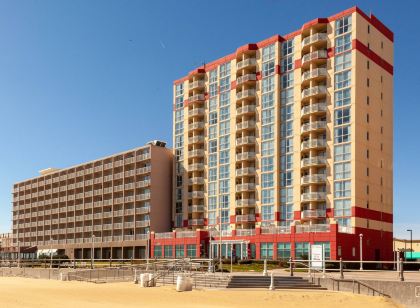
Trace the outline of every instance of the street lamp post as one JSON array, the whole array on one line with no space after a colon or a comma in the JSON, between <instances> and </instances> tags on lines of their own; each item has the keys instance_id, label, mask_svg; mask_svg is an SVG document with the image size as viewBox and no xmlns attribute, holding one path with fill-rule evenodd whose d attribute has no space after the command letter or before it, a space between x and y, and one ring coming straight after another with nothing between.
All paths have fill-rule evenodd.
<instances>
[{"instance_id":1,"label":"street lamp post","mask_svg":"<svg viewBox=\"0 0 420 308\"><path fill-rule=\"evenodd\" d=\"M92 234L91 239L91 269L93 269L93 265L94 253L94 244L95 236L96 235Z\"/></svg>"},{"instance_id":2,"label":"street lamp post","mask_svg":"<svg viewBox=\"0 0 420 308\"><path fill-rule=\"evenodd\" d=\"M414 259L412 257L413 248L412 250L412 229L407 229L407 232L410 232L410 260Z\"/></svg>"},{"instance_id":3,"label":"street lamp post","mask_svg":"<svg viewBox=\"0 0 420 308\"><path fill-rule=\"evenodd\" d=\"M50 268L52 268L52 262L53 258L52 253L52 248L53 238L51 235L50 242Z\"/></svg>"},{"instance_id":4,"label":"street lamp post","mask_svg":"<svg viewBox=\"0 0 420 308\"><path fill-rule=\"evenodd\" d=\"M150 239L150 230L148 230L147 233L146 251L146 259L147 265L146 269L148 270L149 268L149 257L150 251L149 253L150 247L149 241Z\"/></svg>"},{"instance_id":5,"label":"street lamp post","mask_svg":"<svg viewBox=\"0 0 420 308\"><path fill-rule=\"evenodd\" d=\"M359 234L360 240L360 270L363 270L363 253L362 246L363 234Z\"/></svg>"}]
</instances>

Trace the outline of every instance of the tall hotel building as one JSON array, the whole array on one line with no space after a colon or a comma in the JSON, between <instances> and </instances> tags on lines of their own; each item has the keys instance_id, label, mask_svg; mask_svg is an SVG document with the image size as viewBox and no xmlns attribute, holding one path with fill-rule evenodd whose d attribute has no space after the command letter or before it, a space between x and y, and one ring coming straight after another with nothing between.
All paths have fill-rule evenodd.
<instances>
[{"instance_id":1,"label":"tall hotel building","mask_svg":"<svg viewBox=\"0 0 420 308\"><path fill-rule=\"evenodd\" d=\"M373 15L369 16L355 7L328 18L319 18L304 24L300 30L283 36L276 35L258 43L244 45L231 54L191 71L188 75L174 82L173 131L175 158L173 208L173 227L191 230L207 230L208 234L196 231L194 235L208 238L190 240L201 245L201 250L197 255L216 251L220 235L224 244L223 253L228 256L232 247L240 257L267 258L303 257L307 255L311 244L323 243L330 259L359 259L361 238L364 259L392 259L393 203L393 33ZM176 236L162 236L154 242L154 246L177 245Z\"/></svg>"},{"instance_id":2,"label":"tall hotel building","mask_svg":"<svg viewBox=\"0 0 420 308\"><path fill-rule=\"evenodd\" d=\"M40 253L44 252L49 253L50 249L62 251L71 258L91 258L91 250L93 246L95 258L145 258L150 229L159 232L167 231L171 227L170 212L171 200L172 152L160 142L152 142L145 146L64 169L47 169L41 172L41 176L16 183L13 188L13 240L20 252L30 251L31 246Z\"/></svg>"}]
</instances>

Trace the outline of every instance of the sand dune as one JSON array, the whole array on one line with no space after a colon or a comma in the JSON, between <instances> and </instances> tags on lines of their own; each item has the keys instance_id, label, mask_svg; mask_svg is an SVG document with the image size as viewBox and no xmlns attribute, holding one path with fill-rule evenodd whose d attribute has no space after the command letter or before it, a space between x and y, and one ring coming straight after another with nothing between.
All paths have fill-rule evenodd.
<instances>
[{"instance_id":1,"label":"sand dune","mask_svg":"<svg viewBox=\"0 0 420 308\"><path fill-rule=\"evenodd\" d=\"M245 307L261 308L262 304L268 307L338 307L342 308L351 307L366 307L373 308L400 307L390 300L379 297L371 297L346 293L311 291L279 291L243 290L195 290L191 292L176 292L174 287L141 288L133 283L119 283L97 284L82 282L67 282L9 277L0 277L0 307L10 308L25 307L40 307L44 308L55 307L88 308L149 307Z\"/></svg>"}]
</instances>

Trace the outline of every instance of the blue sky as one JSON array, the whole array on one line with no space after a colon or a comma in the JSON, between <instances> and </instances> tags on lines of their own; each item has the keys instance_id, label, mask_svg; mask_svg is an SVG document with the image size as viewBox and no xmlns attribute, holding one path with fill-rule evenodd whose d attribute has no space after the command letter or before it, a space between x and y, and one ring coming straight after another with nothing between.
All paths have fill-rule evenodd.
<instances>
[{"instance_id":1,"label":"blue sky","mask_svg":"<svg viewBox=\"0 0 420 308\"><path fill-rule=\"evenodd\" d=\"M412 32L420 26L418 15L420 3L416 1L405 1L395 5L396 1L316 1L273 1L126 1L122 0L14 1L0 1L0 232L8 231L11 224L11 188L13 183L37 175L38 170L48 167L65 167L141 145L152 139L163 139L171 143L172 82L204 62L208 62L232 52L238 47L250 42L256 42L276 34L286 34L300 28L302 24L317 17L327 17L356 4L367 13L372 12L395 32L395 158L394 215L396 235L407 237L406 229L410 226L420 238L420 202L418 198L420 166L416 158L420 150L420 143L411 138L418 129L414 124L418 121L420 106L414 90L420 86L420 76L415 68L418 61L415 52L420 50L420 38Z\"/></svg>"}]
</instances>

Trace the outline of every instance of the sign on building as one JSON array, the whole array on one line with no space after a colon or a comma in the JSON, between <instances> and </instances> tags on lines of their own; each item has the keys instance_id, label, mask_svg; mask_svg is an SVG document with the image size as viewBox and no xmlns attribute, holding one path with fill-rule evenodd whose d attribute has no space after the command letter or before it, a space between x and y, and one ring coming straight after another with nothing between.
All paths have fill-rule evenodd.
<instances>
[{"instance_id":1,"label":"sign on building","mask_svg":"<svg viewBox=\"0 0 420 308\"><path fill-rule=\"evenodd\" d=\"M311 267L317 269L323 269L325 257L325 254L323 245L312 245L311 248Z\"/></svg>"}]
</instances>

